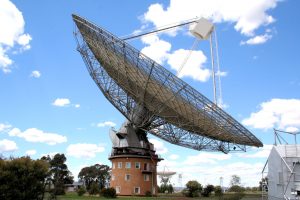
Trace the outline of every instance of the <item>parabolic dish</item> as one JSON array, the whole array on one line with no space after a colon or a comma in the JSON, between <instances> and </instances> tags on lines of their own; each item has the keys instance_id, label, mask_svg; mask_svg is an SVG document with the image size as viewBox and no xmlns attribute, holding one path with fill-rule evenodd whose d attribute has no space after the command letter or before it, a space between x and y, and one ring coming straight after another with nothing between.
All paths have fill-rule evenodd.
<instances>
[{"instance_id":1,"label":"parabolic dish","mask_svg":"<svg viewBox=\"0 0 300 200\"><path fill-rule=\"evenodd\" d=\"M79 31L75 33L78 44L78 50L81 54L91 76L99 88L110 102L131 122L137 127L161 138L171 143L198 150L219 151L227 152L231 150L245 150L245 146L254 146L259 147L263 146L261 142L254 135L228 114L196 90L160 65L140 52L130 45L102 28L74 14L73 19Z\"/></svg>"},{"instance_id":2,"label":"parabolic dish","mask_svg":"<svg viewBox=\"0 0 300 200\"><path fill-rule=\"evenodd\" d=\"M168 177L169 177L176 174L176 172L164 171L160 171L162 172L157 172L157 175Z\"/></svg>"}]
</instances>

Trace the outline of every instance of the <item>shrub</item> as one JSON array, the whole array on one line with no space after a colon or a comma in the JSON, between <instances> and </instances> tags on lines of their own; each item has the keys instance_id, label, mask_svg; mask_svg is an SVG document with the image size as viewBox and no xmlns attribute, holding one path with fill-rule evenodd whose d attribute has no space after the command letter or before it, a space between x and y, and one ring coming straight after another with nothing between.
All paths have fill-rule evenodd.
<instances>
[{"instance_id":1,"label":"shrub","mask_svg":"<svg viewBox=\"0 0 300 200\"><path fill-rule=\"evenodd\" d=\"M189 192L187 188L183 189L182 192L183 196L189 197L187 196L189 196Z\"/></svg>"},{"instance_id":2,"label":"shrub","mask_svg":"<svg viewBox=\"0 0 300 200\"><path fill-rule=\"evenodd\" d=\"M168 184L163 184L158 188L158 192L161 193L173 193L174 192L174 188L173 188L172 184L166 185Z\"/></svg>"},{"instance_id":3,"label":"shrub","mask_svg":"<svg viewBox=\"0 0 300 200\"><path fill-rule=\"evenodd\" d=\"M217 186L214 188L215 196L219 197L223 196L223 191L221 187L219 186Z\"/></svg>"},{"instance_id":4,"label":"shrub","mask_svg":"<svg viewBox=\"0 0 300 200\"><path fill-rule=\"evenodd\" d=\"M54 188L49 192L54 193L55 197L57 195L65 195L64 183L60 181L56 181L55 183L54 181Z\"/></svg>"},{"instance_id":5,"label":"shrub","mask_svg":"<svg viewBox=\"0 0 300 200\"><path fill-rule=\"evenodd\" d=\"M101 190L101 194L103 197L110 198L116 198L117 194L116 196L116 190L113 188L104 188Z\"/></svg>"},{"instance_id":6,"label":"shrub","mask_svg":"<svg viewBox=\"0 0 300 200\"><path fill-rule=\"evenodd\" d=\"M171 183L170 185L169 183L168 188L168 193L173 193L174 191L174 189Z\"/></svg>"},{"instance_id":7,"label":"shrub","mask_svg":"<svg viewBox=\"0 0 300 200\"><path fill-rule=\"evenodd\" d=\"M212 191L213 193L214 189L214 186L212 185L207 185L203 190L201 194L203 195L201 196L208 197L209 197Z\"/></svg>"},{"instance_id":8,"label":"shrub","mask_svg":"<svg viewBox=\"0 0 300 200\"><path fill-rule=\"evenodd\" d=\"M245 191L245 188L237 185L234 185L230 187L228 191L231 192L235 192L240 193Z\"/></svg>"},{"instance_id":9,"label":"shrub","mask_svg":"<svg viewBox=\"0 0 300 200\"><path fill-rule=\"evenodd\" d=\"M83 187L81 187L77 189L77 192L78 196L84 196L82 195L86 193L86 189Z\"/></svg>"},{"instance_id":10,"label":"shrub","mask_svg":"<svg viewBox=\"0 0 300 200\"><path fill-rule=\"evenodd\" d=\"M88 191L90 195L93 195L101 193L100 192L100 191L99 187L97 183L92 183L89 190Z\"/></svg>"},{"instance_id":11,"label":"shrub","mask_svg":"<svg viewBox=\"0 0 300 200\"><path fill-rule=\"evenodd\" d=\"M186 185L186 189L184 189L182 193L183 193L184 196L189 197L198 197L202 190L202 186L199 182L195 181L189 181Z\"/></svg>"},{"instance_id":12,"label":"shrub","mask_svg":"<svg viewBox=\"0 0 300 200\"><path fill-rule=\"evenodd\" d=\"M145 194L146 197L151 197L152 195L153 194L149 191L146 191Z\"/></svg>"},{"instance_id":13,"label":"shrub","mask_svg":"<svg viewBox=\"0 0 300 200\"><path fill-rule=\"evenodd\" d=\"M234 185L230 187L228 191L230 192L234 192L234 194L232 194L229 198L229 196L223 199L228 200L230 199L235 200L239 200L241 199L246 195L244 194L245 188L238 185Z\"/></svg>"}]
</instances>

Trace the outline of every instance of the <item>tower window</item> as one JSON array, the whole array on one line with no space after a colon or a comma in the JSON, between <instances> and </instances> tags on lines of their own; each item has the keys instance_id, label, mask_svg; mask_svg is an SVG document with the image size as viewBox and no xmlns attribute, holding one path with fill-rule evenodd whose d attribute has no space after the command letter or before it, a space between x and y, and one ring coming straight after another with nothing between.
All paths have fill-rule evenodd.
<instances>
[{"instance_id":1,"label":"tower window","mask_svg":"<svg viewBox=\"0 0 300 200\"><path fill-rule=\"evenodd\" d=\"M131 162L126 162L125 168L130 169L131 167Z\"/></svg>"},{"instance_id":2,"label":"tower window","mask_svg":"<svg viewBox=\"0 0 300 200\"><path fill-rule=\"evenodd\" d=\"M136 194L140 194L140 187L134 187L134 193Z\"/></svg>"},{"instance_id":3,"label":"tower window","mask_svg":"<svg viewBox=\"0 0 300 200\"><path fill-rule=\"evenodd\" d=\"M125 181L130 181L131 177L131 175L129 174L125 174Z\"/></svg>"},{"instance_id":4,"label":"tower window","mask_svg":"<svg viewBox=\"0 0 300 200\"><path fill-rule=\"evenodd\" d=\"M121 169L122 167L122 162L118 162L118 168Z\"/></svg>"},{"instance_id":5,"label":"tower window","mask_svg":"<svg viewBox=\"0 0 300 200\"><path fill-rule=\"evenodd\" d=\"M138 169L140 169L140 162L136 162L135 164L135 168Z\"/></svg>"},{"instance_id":6,"label":"tower window","mask_svg":"<svg viewBox=\"0 0 300 200\"><path fill-rule=\"evenodd\" d=\"M144 174L144 181L149 181L150 179L150 178L149 174Z\"/></svg>"},{"instance_id":7,"label":"tower window","mask_svg":"<svg viewBox=\"0 0 300 200\"><path fill-rule=\"evenodd\" d=\"M112 163L112 168L115 169L115 163Z\"/></svg>"},{"instance_id":8,"label":"tower window","mask_svg":"<svg viewBox=\"0 0 300 200\"><path fill-rule=\"evenodd\" d=\"M121 187L120 186L116 186L116 192L118 195L121 191Z\"/></svg>"}]
</instances>

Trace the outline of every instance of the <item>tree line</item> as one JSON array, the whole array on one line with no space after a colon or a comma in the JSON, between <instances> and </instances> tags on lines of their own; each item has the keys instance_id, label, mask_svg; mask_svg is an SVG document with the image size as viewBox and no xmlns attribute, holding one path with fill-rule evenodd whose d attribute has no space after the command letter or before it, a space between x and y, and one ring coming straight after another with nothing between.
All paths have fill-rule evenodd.
<instances>
[{"instance_id":1,"label":"tree line","mask_svg":"<svg viewBox=\"0 0 300 200\"><path fill-rule=\"evenodd\" d=\"M24 200L30 199L35 200L44 200L47 193L49 199L56 199L56 195L65 195L65 184L73 184L74 178L68 168L66 161L67 160L64 154L57 154L52 157L48 156L44 156L40 159L34 160L27 156L18 158L4 158L0 157L0 199L7 200L13 199ZM95 164L94 165L82 168L78 175L78 179L84 184L77 189L78 195L82 195L87 192L91 195L100 195L112 198L116 197L116 192L114 188L109 188L110 172L109 173L110 167L106 165ZM189 197L199 197L197 196L209 197L213 191L216 196L222 196L224 191L220 186L206 185L204 188L199 182L192 180L186 184L186 188L182 191L183 195ZM232 175L228 192L233 192L235 196L229 198L236 199L243 197L244 191L248 190L261 191L268 181L267 178L261 180L258 187L246 188L241 186L241 178L236 175ZM159 193L173 193L174 191L172 184L164 184L158 187Z\"/></svg>"},{"instance_id":2,"label":"tree line","mask_svg":"<svg viewBox=\"0 0 300 200\"><path fill-rule=\"evenodd\" d=\"M198 181L194 180L188 181L185 186L185 187L182 192L183 195L187 197L209 197L214 191L214 195L220 199L227 200L237 200L241 199L245 196L245 192L248 191L262 191L264 185L268 182L267 178L263 178L259 183L259 187L243 187L241 183L241 179L240 177L236 175L232 175L231 178L230 183L230 187L226 189L227 195L223 196L225 189L220 186L216 186L209 184L205 186L202 186ZM174 190L172 185L163 183L158 188L159 193L173 193Z\"/></svg>"},{"instance_id":3,"label":"tree line","mask_svg":"<svg viewBox=\"0 0 300 200\"><path fill-rule=\"evenodd\" d=\"M48 155L36 160L32 159L28 156L17 158L6 158L0 157L0 199L7 200L29 200L27 199L36 200L44 200L46 194L48 199L56 199L58 195L64 195L66 186L74 183L74 178L71 172L70 172L66 163L67 160L64 154L57 153L53 156ZM82 168L78 176L79 180L84 183L82 187L78 188L77 192L80 196L86 192L90 194L101 194L104 196L115 197L116 193L114 189L110 188L106 189L110 180L109 166L96 164L91 166Z\"/></svg>"}]
</instances>

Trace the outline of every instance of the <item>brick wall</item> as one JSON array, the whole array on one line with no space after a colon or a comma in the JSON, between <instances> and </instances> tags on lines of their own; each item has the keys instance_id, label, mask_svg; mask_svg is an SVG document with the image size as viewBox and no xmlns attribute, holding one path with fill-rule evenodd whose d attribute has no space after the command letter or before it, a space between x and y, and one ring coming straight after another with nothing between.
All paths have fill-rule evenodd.
<instances>
[{"instance_id":1,"label":"brick wall","mask_svg":"<svg viewBox=\"0 0 300 200\"><path fill-rule=\"evenodd\" d=\"M118 195L144 195L148 191L152 191L153 195L157 195L157 182L156 169L157 161L153 160L149 158L127 157L115 157L111 158L112 166L112 175L110 183L110 186L116 189ZM135 163L140 163L138 169L138 164ZM129 162L130 164L130 169L129 166Z\"/></svg>"}]
</instances>

